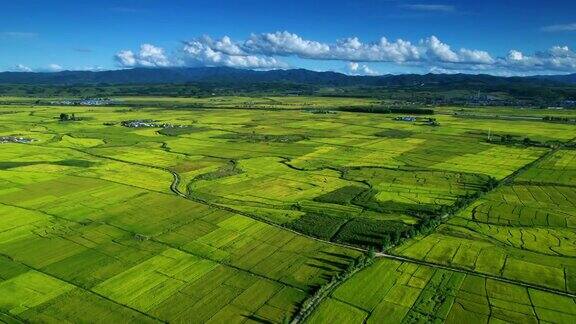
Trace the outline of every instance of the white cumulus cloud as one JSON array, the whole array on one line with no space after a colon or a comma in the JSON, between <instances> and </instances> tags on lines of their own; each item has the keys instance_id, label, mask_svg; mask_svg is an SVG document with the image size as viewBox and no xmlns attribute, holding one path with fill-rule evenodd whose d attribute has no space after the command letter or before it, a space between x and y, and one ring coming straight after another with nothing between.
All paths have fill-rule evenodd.
<instances>
[{"instance_id":1,"label":"white cumulus cloud","mask_svg":"<svg viewBox=\"0 0 576 324\"><path fill-rule=\"evenodd\" d=\"M54 72L58 72L63 70L63 67L57 64L49 64L47 68L48 71Z\"/></svg>"},{"instance_id":2,"label":"white cumulus cloud","mask_svg":"<svg viewBox=\"0 0 576 324\"><path fill-rule=\"evenodd\" d=\"M442 62L450 62L454 63L459 61L459 57L455 52L451 50L450 46L442 42L435 36L432 36L421 42L421 43L426 49L426 53L429 59L434 60L438 60Z\"/></svg>"},{"instance_id":3,"label":"white cumulus cloud","mask_svg":"<svg viewBox=\"0 0 576 324\"><path fill-rule=\"evenodd\" d=\"M173 65L164 52L164 49L155 46L151 44L143 44L140 48L139 52L135 53L130 50L123 50L119 52L115 55L116 62L120 65L124 67L167 67Z\"/></svg>"},{"instance_id":4,"label":"white cumulus cloud","mask_svg":"<svg viewBox=\"0 0 576 324\"><path fill-rule=\"evenodd\" d=\"M33 70L29 67L22 64L16 64L13 70L16 72L32 72Z\"/></svg>"},{"instance_id":5,"label":"white cumulus cloud","mask_svg":"<svg viewBox=\"0 0 576 324\"><path fill-rule=\"evenodd\" d=\"M463 48L459 50L459 60L466 63L490 64L493 64L495 61L489 53L485 51L479 50L471 50Z\"/></svg>"},{"instance_id":6,"label":"white cumulus cloud","mask_svg":"<svg viewBox=\"0 0 576 324\"><path fill-rule=\"evenodd\" d=\"M268 55L279 55L283 56L290 55L295 55L312 58L312 57L323 56L330 52L330 47L326 44L314 41L306 40L295 34L286 31L281 32L258 34L252 34L242 45L248 52L257 53Z\"/></svg>"},{"instance_id":7,"label":"white cumulus cloud","mask_svg":"<svg viewBox=\"0 0 576 324\"><path fill-rule=\"evenodd\" d=\"M381 61L398 62L411 61L419 58L419 53L417 48L409 42L400 39L392 42L383 37L378 42L370 43L363 43L356 37L352 37L339 40L331 44L305 39L295 34L286 31L281 32L258 34L254 34L240 46L246 51L254 54L288 56L295 56L306 59L329 60L339 60L370 61L377 62Z\"/></svg>"},{"instance_id":8,"label":"white cumulus cloud","mask_svg":"<svg viewBox=\"0 0 576 324\"><path fill-rule=\"evenodd\" d=\"M115 55L115 57L116 61L122 66L128 67L132 67L136 65L136 59L134 53L130 50L123 50L119 52Z\"/></svg>"},{"instance_id":9,"label":"white cumulus cloud","mask_svg":"<svg viewBox=\"0 0 576 324\"><path fill-rule=\"evenodd\" d=\"M370 76L380 74L376 71L375 71L368 66L364 64L360 64L356 62L349 62L347 66L349 74L354 75L370 75Z\"/></svg>"},{"instance_id":10,"label":"white cumulus cloud","mask_svg":"<svg viewBox=\"0 0 576 324\"><path fill-rule=\"evenodd\" d=\"M122 50L116 54L115 59L120 66L127 67L209 66L221 66L256 69L273 69L289 67L283 58L294 57L309 60L331 60L349 62L347 71L357 74L373 74L377 73L365 63L387 63L419 67L423 70L446 71L466 71L499 74L520 74L558 72L576 72L576 58L573 50L565 46L556 46L544 51L528 54L513 48L505 56L495 56L485 50L454 47L434 35L414 42L402 39L390 40L384 37L372 42L365 42L357 37L350 37L328 42L307 39L299 35L284 30L270 33L253 34L242 40L234 40L227 36L216 38L204 36L186 41L169 55L163 49L150 44L143 44L138 51Z\"/></svg>"},{"instance_id":11,"label":"white cumulus cloud","mask_svg":"<svg viewBox=\"0 0 576 324\"><path fill-rule=\"evenodd\" d=\"M532 55L526 55L520 51L516 50L510 50L506 58L496 63L501 67L512 69L528 71L544 71L567 72L576 72L576 53L567 46L555 46L546 51L536 53Z\"/></svg>"},{"instance_id":12,"label":"white cumulus cloud","mask_svg":"<svg viewBox=\"0 0 576 324\"><path fill-rule=\"evenodd\" d=\"M205 36L197 39L185 42L181 52L181 59L185 65L192 66L224 66L238 68L267 69L282 68L288 67L286 64L271 56L257 55L252 55L245 52L236 44L232 43L229 37L224 37L220 40L215 41L210 38Z\"/></svg>"}]
</instances>

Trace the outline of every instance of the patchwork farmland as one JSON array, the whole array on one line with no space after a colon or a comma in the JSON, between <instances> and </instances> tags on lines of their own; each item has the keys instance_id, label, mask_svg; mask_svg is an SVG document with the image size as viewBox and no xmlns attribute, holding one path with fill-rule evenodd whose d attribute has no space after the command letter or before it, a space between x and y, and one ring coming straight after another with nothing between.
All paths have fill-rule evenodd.
<instances>
[{"instance_id":1,"label":"patchwork farmland","mask_svg":"<svg viewBox=\"0 0 576 324\"><path fill-rule=\"evenodd\" d=\"M450 323L531 322L572 323L576 321L576 134L574 125L535 119L468 118L454 113L455 107L434 108L433 124L427 115L408 122L394 119L404 115L348 112L338 108L370 103L347 98L285 97L258 98L229 97L202 99L202 108L165 107L173 98L122 98L126 106L102 107L49 106L22 104L0 106L0 137L31 140L0 142L0 322L235 322L382 323L446 322ZM540 110L523 109L522 115L542 116ZM501 108L498 113L514 115L516 110ZM336 110L329 113L312 112L309 108ZM190 105L195 99L178 99Z\"/></svg>"}]
</instances>

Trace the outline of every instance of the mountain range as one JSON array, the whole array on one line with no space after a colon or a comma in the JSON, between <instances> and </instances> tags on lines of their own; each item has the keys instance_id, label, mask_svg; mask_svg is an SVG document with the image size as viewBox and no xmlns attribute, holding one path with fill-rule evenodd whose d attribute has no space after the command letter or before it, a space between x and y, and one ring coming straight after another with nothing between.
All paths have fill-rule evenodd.
<instances>
[{"instance_id":1,"label":"mountain range","mask_svg":"<svg viewBox=\"0 0 576 324\"><path fill-rule=\"evenodd\" d=\"M549 85L576 84L576 74L522 77L504 77L488 75L456 74L413 74L370 76L353 76L335 72L319 72L302 69L260 71L222 67L202 67L198 68L139 68L103 71L72 71L50 72L0 72L0 84L71 85L119 84L218 83L235 84L258 83L272 83L277 82L332 86L424 86L431 85L436 86L462 84L483 86L514 85L533 85L544 84Z\"/></svg>"}]
</instances>

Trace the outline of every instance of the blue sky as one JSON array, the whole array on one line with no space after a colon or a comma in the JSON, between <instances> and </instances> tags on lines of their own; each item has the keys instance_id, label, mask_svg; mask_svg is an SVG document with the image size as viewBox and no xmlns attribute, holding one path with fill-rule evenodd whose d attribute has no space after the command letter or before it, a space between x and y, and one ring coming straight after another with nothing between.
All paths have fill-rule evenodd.
<instances>
[{"instance_id":1,"label":"blue sky","mask_svg":"<svg viewBox=\"0 0 576 324\"><path fill-rule=\"evenodd\" d=\"M222 0L178 1L135 0L65 1L21 1L6 1L1 5L0 34L0 71L49 71L65 69L112 69L142 66L152 67L175 66L226 66L264 69L301 67L316 70L331 70L353 74L417 73L438 72L454 73L458 72L515 75L576 72L576 1L399 1L390 0L304 1L226 1Z\"/></svg>"}]
</instances>

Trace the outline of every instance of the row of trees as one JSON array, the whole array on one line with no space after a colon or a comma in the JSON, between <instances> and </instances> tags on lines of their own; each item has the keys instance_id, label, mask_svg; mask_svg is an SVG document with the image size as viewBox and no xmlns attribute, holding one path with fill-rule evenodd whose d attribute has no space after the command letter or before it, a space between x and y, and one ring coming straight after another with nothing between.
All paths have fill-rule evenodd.
<instances>
[{"instance_id":1,"label":"row of trees","mask_svg":"<svg viewBox=\"0 0 576 324\"><path fill-rule=\"evenodd\" d=\"M405 107L399 107L377 106L356 106L354 107L346 107L338 108L337 110L350 112L367 113L390 114L400 114L423 115L433 115L435 110L427 108Z\"/></svg>"},{"instance_id":2,"label":"row of trees","mask_svg":"<svg viewBox=\"0 0 576 324\"><path fill-rule=\"evenodd\" d=\"M371 249L358 258L352 260L344 271L339 273L332 277L328 283L318 288L313 295L302 302L299 310L294 317L291 322L285 319L285 322L289 322L294 324L302 322L310 315L323 299L327 297L342 283L359 271L373 263L375 258L375 253L373 249Z\"/></svg>"},{"instance_id":3,"label":"row of trees","mask_svg":"<svg viewBox=\"0 0 576 324\"><path fill-rule=\"evenodd\" d=\"M521 139L517 137L507 134L502 135L495 135L494 137L490 137L488 140L489 143L509 145L520 145L528 147L551 147L556 144L549 142L541 142L534 140L530 139L529 137L525 137Z\"/></svg>"},{"instance_id":4,"label":"row of trees","mask_svg":"<svg viewBox=\"0 0 576 324\"><path fill-rule=\"evenodd\" d=\"M542 120L551 122L568 123L576 123L576 119L574 118L565 117L555 116L544 116L542 119Z\"/></svg>"},{"instance_id":5,"label":"row of trees","mask_svg":"<svg viewBox=\"0 0 576 324\"><path fill-rule=\"evenodd\" d=\"M418 235L424 235L430 233L443 221L441 220L449 215L452 215L469 205L486 193L496 188L500 183L494 178L490 177L479 191L474 192L474 193L461 196L450 206L444 205L439 208L436 213L429 213L419 214L420 220L418 223L406 229L401 229L397 228L389 233L383 235L382 242L382 249L386 250L401 243L403 241Z\"/></svg>"},{"instance_id":6,"label":"row of trees","mask_svg":"<svg viewBox=\"0 0 576 324\"><path fill-rule=\"evenodd\" d=\"M441 215L436 215L428 218L428 216L422 219L416 224L405 230L401 231L397 230L387 234L383 235L382 242L382 249L386 250L401 243L403 241L421 234L428 234L441 223Z\"/></svg>"}]
</instances>

